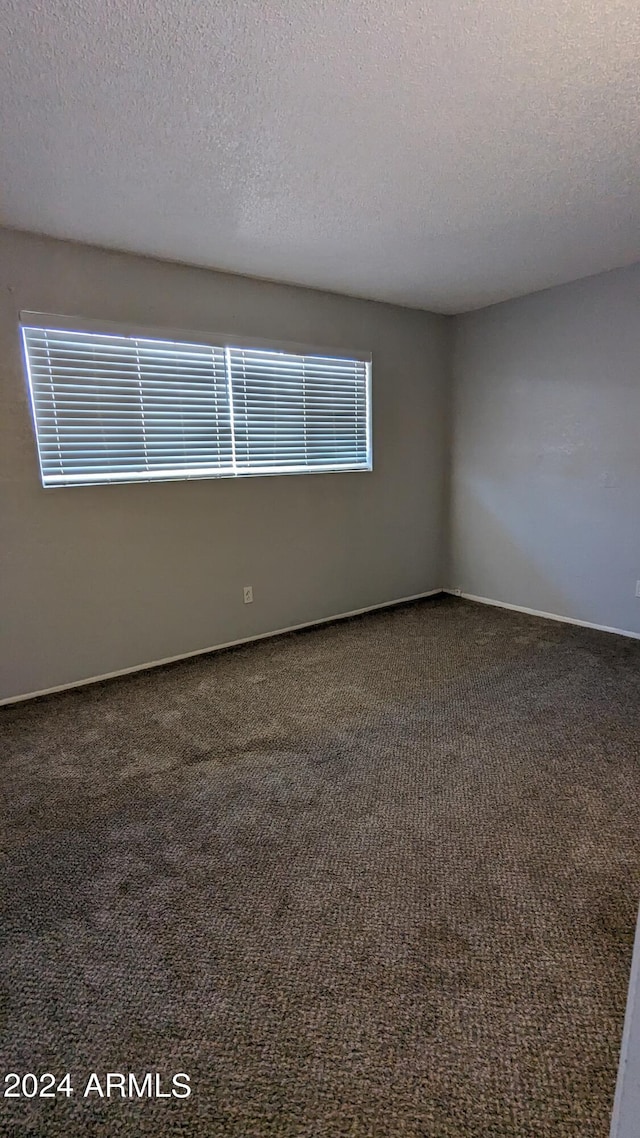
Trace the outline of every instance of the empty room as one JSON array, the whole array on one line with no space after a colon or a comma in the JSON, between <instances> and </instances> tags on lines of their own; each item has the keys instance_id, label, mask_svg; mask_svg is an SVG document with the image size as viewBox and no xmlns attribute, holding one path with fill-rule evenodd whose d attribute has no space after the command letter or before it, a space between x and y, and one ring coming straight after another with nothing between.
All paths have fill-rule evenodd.
<instances>
[{"instance_id":1,"label":"empty room","mask_svg":"<svg viewBox=\"0 0 640 1138\"><path fill-rule=\"evenodd\" d=\"M640 8L631 0L466 0L107 0L0 0L0 787L0 1138L638 1138L640 1131L640 315Z\"/></svg>"}]
</instances>

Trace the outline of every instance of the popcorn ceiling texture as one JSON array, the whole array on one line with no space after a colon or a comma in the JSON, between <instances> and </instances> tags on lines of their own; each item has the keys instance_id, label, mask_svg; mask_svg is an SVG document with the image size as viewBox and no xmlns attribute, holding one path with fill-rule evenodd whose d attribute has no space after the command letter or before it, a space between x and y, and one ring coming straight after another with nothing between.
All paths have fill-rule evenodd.
<instances>
[{"instance_id":1,"label":"popcorn ceiling texture","mask_svg":"<svg viewBox=\"0 0 640 1138\"><path fill-rule=\"evenodd\" d=\"M176 0L33 0L2 0L0 98L4 110L2 224L61 237L446 312L458 312L640 259L639 104L640 7L636 0L495 0L490 4L444 0L237 0L231 4Z\"/></svg>"},{"instance_id":2,"label":"popcorn ceiling texture","mask_svg":"<svg viewBox=\"0 0 640 1138\"><path fill-rule=\"evenodd\" d=\"M79 1091L91 1071L187 1071L195 1091L189 1101L0 1100L1 1138L113 1138L117 1135L188 1138L607 1138L620 1043L640 877L638 687L640 642L450 599L437 599L2 710L6 832L0 948L0 1063L4 1070L70 1072Z\"/></svg>"}]
</instances>

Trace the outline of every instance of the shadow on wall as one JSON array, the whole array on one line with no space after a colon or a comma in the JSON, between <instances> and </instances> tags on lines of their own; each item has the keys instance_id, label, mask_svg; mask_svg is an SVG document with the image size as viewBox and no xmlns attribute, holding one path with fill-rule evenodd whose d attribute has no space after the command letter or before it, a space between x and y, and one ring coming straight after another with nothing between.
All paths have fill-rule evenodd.
<instances>
[{"instance_id":1,"label":"shadow on wall","mask_svg":"<svg viewBox=\"0 0 640 1138\"><path fill-rule=\"evenodd\" d=\"M452 585L472 594L580 620L594 621L594 596L598 597L602 610L611 614L600 622L638 632L640 625L629 621L628 612L618 611L611 597L611 566L618 558L621 531L615 505L607 487L576 486L569 502L552 477L539 476L535 482L523 476L503 482L459 473L453 489L453 556ZM465 534L464 546L456 538L460 532ZM633 582L624 582L628 592Z\"/></svg>"}]
</instances>

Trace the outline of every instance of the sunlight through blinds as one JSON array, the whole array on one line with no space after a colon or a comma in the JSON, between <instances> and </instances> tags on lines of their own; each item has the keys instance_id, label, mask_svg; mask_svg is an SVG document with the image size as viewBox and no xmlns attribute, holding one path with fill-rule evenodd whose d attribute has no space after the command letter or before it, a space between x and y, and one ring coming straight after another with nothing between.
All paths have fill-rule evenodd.
<instances>
[{"instance_id":1,"label":"sunlight through blinds","mask_svg":"<svg viewBox=\"0 0 640 1138\"><path fill-rule=\"evenodd\" d=\"M22 329L43 484L47 486L337 470L370 469L368 364L362 360L314 355L299 355L274 350L162 340L24 325Z\"/></svg>"}]
</instances>

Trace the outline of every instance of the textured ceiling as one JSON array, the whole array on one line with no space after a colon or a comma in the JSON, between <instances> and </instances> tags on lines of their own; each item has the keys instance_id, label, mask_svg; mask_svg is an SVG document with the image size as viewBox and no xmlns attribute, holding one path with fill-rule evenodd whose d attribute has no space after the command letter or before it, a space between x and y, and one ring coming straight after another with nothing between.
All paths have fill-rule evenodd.
<instances>
[{"instance_id":1,"label":"textured ceiling","mask_svg":"<svg viewBox=\"0 0 640 1138\"><path fill-rule=\"evenodd\" d=\"M468 309L640 259L640 4L635 0L286 0L0 0L1 222L9 226L244 273L447 312Z\"/></svg>"}]
</instances>

